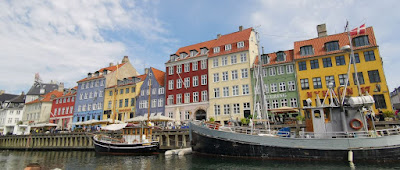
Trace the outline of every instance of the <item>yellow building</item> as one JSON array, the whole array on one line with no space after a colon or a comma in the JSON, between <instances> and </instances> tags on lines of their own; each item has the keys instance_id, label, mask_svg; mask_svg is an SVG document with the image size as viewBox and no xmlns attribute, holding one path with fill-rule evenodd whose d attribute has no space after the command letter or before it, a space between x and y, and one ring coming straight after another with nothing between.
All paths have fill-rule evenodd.
<instances>
[{"instance_id":1,"label":"yellow building","mask_svg":"<svg viewBox=\"0 0 400 170\"><path fill-rule=\"evenodd\" d=\"M306 100L308 98L312 99L312 105L315 106L318 95L322 103L327 90L327 83L334 82L336 95L337 93L342 94L343 89L342 87L339 93L337 89L339 85L344 85L347 77L348 65L350 61L350 53L339 49L346 45L350 45L347 33L343 33L331 35L326 35L325 25L320 25L318 29L319 37L309 40L294 42L294 56L296 64L296 73L301 107L307 105ZM376 114L380 108L382 111L391 110L391 105L388 87L386 81L381 58L372 27L366 28L366 33L361 35L351 36L352 42L360 85L361 94L369 94L374 97L375 103L374 107ZM358 96L359 92L356 83L353 65L351 65L348 88L345 95L354 96ZM329 104L328 99L324 104Z\"/></svg>"},{"instance_id":2,"label":"yellow building","mask_svg":"<svg viewBox=\"0 0 400 170\"><path fill-rule=\"evenodd\" d=\"M109 119L113 119L118 120L123 122L128 119L135 117L136 107L136 96L138 96L140 92L140 88L143 83L144 78L145 80L145 75L141 75L141 76L125 78L122 80L118 80L117 85L115 86L109 87L105 89L104 104L104 109L103 120ZM114 116L113 113L117 113Z\"/></svg>"},{"instance_id":3,"label":"yellow building","mask_svg":"<svg viewBox=\"0 0 400 170\"><path fill-rule=\"evenodd\" d=\"M252 90L250 69L256 57L259 53L257 43L255 32L250 28L243 30L239 26L239 31L226 35L218 36L214 44L210 49L208 61L209 99L209 106L207 114L207 118L213 118L221 123L226 123L229 119L239 120L252 114L253 108L253 94Z\"/></svg>"}]
</instances>

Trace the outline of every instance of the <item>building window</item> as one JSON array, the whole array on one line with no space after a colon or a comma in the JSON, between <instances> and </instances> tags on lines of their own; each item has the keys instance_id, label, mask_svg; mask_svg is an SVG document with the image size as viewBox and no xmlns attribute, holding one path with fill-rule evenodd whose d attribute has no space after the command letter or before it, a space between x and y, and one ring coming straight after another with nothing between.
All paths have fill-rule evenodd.
<instances>
[{"instance_id":1,"label":"building window","mask_svg":"<svg viewBox=\"0 0 400 170\"><path fill-rule=\"evenodd\" d=\"M286 86L285 82L280 82L279 85L279 91L281 92L285 92L286 90Z\"/></svg>"},{"instance_id":2,"label":"building window","mask_svg":"<svg viewBox=\"0 0 400 170\"><path fill-rule=\"evenodd\" d=\"M229 95L229 87L223 87L223 97L228 97Z\"/></svg>"},{"instance_id":3,"label":"building window","mask_svg":"<svg viewBox=\"0 0 400 170\"><path fill-rule=\"evenodd\" d=\"M177 104L181 104L182 102L182 94L177 94L176 97L176 102Z\"/></svg>"},{"instance_id":4,"label":"building window","mask_svg":"<svg viewBox=\"0 0 400 170\"><path fill-rule=\"evenodd\" d=\"M214 98L219 98L220 96L219 88L214 88Z\"/></svg>"},{"instance_id":5,"label":"building window","mask_svg":"<svg viewBox=\"0 0 400 170\"><path fill-rule=\"evenodd\" d=\"M300 47L300 52L301 56L313 55L314 53L313 54L313 49L311 45L307 46Z\"/></svg>"},{"instance_id":6,"label":"building window","mask_svg":"<svg viewBox=\"0 0 400 170\"><path fill-rule=\"evenodd\" d=\"M362 72L358 72L357 74L358 80L360 85L365 84L364 78L363 77L363 73ZM353 73L353 77L354 85L358 85L356 83L355 73Z\"/></svg>"},{"instance_id":7,"label":"building window","mask_svg":"<svg viewBox=\"0 0 400 170\"><path fill-rule=\"evenodd\" d=\"M288 107L288 100L286 99L281 99L281 107Z\"/></svg>"},{"instance_id":8,"label":"building window","mask_svg":"<svg viewBox=\"0 0 400 170\"><path fill-rule=\"evenodd\" d=\"M214 53L219 53L220 51L220 47L214 47L213 49Z\"/></svg>"},{"instance_id":9,"label":"building window","mask_svg":"<svg viewBox=\"0 0 400 170\"><path fill-rule=\"evenodd\" d=\"M292 98L290 99L291 107L297 107L297 99L296 98Z\"/></svg>"},{"instance_id":10,"label":"building window","mask_svg":"<svg viewBox=\"0 0 400 170\"><path fill-rule=\"evenodd\" d=\"M190 77L186 77L184 80L185 86L185 88L189 88L190 86Z\"/></svg>"},{"instance_id":11,"label":"building window","mask_svg":"<svg viewBox=\"0 0 400 170\"><path fill-rule=\"evenodd\" d=\"M248 72L247 68L245 69L241 69L242 77L243 78L248 78Z\"/></svg>"},{"instance_id":12,"label":"building window","mask_svg":"<svg viewBox=\"0 0 400 170\"><path fill-rule=\"evenodd\" d=\"M312 60L311 59L310 64L311 69L318 69L319 67L318 59L314 59L316 60Z\"/></svg>"},{"instance_id":13,"label":"building window","mask_svg":"<svg viewBox=\"0 0 400 170\"><path fill-rule=\"evenodd\" d=\"M219 63L218 65L218 58L214 58L216 59L213 59L213 67L218 67Z\"/></svg>"},{"instance_id":14,"label":"building window","mask_svg":"<svg viewBox=\"0 0 400 170\"><path fill-rule=\"evenodd\" d=\"M375 58L374 51L370 50L372 51L365 51L364 53L365 61L375 61L376 59Z\"/></svg>"},{"instance_id":15,"label":"building window","mask_svg":"<svg viewBox=\"0 0 400 170\"><path fill-rule=\"evenodd\" d=\"M197 51L193 50L190 51L190 56L193 57L197 54Z\"/></svg>"},{"instance_id":16,"label":"building window","mask_svg":"<svg viewBox=\"0 0 400 170\"><path fill-rule=\"evenodd\" d=\"M202 101L207 101L208 99L207 91L205 90L206 91L202 91Z\"/></svg>"},{"instance_id":17,"label":"building window","mask_svg":"<svg viewBox=\"0 0 400 170\"><path fill-rule=\"evenodd\" d=\"M173 95L169 95L168 98L168 102L167 100L168 104L168 105L172 105L174 100L174 99Z\"/></svg>"},{"instance_id":18,"label":"building window","mask_svg":"<svg viewBox=\"0 0 400 170\"><path fill-rule=\"evenodd\" d=\"M331 58L323 58L322 61L323 59L323 64L324 68L328 67L332 67L332 63Z\"/></svg>"},{"instance_id":19,"label":"building window","mask_svg":"<svg viewBox=\"0 0 400 170\"><path fill-rule=\"evenodd\" d=\"M284 73L284 66L281 66L277 67L278 72L277 70L278 74L279 75L285 74Z\"/></svg>"},{"instance_id":20,"label":"building window","mask_svg":"<svg viewBox=\"0 0 400 170\"><path fill-rule=\"evenodd\" d=\"M152 90L152 94L155 95L157 91L157 88L153 88Z\"/></svg>"},{"instance_id":21,"label":"building window","mask_svg":"<svg viewBox=\"0 0 400 170\"><path fill-rule=\"evenodd\" d=\"M239 94L239 86L238 85L234 85L233 87L232 85L232 95L234 96L238 96Z\"/></svg>"},{"instance_id":22,"label":"building window","mask_svg":"<svg viewBox=\"0 0 400 170\"><path fill-rule=\"evenodd\" d=\"M369 43L368 36L366 35L362 36L361 36L353 38L353 43L355 47L363 46L368 45L369 45Z\"/></svg>"},{"instance_id":23,"label":"building window","mask_svg":"<svg viewBox=\"0 0 400 170\"><path fill-rule=\"evenodd\" d=\"M288 90L291 91L295 91L296 90L295 83L294 81L288 81Z\"/></svg>"},{"instance_id":24,"label":"building window","mask_svg":"<svg viewBox=\"0 0 400 170\"><path fill-rule=\"evenodd\" d=\"M185 63L184 66L184 72L189 72L190 70L190 63Z\"/></svg>"},{"instance_id":25,"label":"building window","mask_svg":"<svg viewBox=\"0 0 400 170\"><path fill-rule=\"evenodd\" d=\"M304 79L300 79L301 86L302 90L309 89L309 83L308 78Z\"/></svg>"},{"instance_id":26,"label":"building window","mask_svg":"<svg viewBox=\"0 0 400 170\"><path fill-rule=\"evenodd\" d=\"M293 73L294 71L293 65L286 65L286 70L287 74Z\"/></svg>"},{"instance_id":27,"label":"building window","mask_svg":"<svg viewBox=\"0 0 400 170\"><path fill-rule=\"evenodd\" d=\"M359 54L358 53L354 53L354 56L356 63L360 63ZM353 64L353 58L351 58L350 62L351 60L351 64Z\"/></svg>"},{"instance_id":28,"label":"building window","mask_svg":"<svg viewBox=\"0 0 400 170\"><path fill-rule=\"evenodd\" d=\"M243 90L242 88L243 92L243 95L245 95L249 94L249 86L247 83L246 85L242 85Z\"/></svg>"},{"instance_id":29,"label":"building window","mask_svg":"<svg viewBox=\"0 0 400 170\"><path fill-rule=\"evenodd\" d=\"M214 78L214 82L219 82L219 73L214 73L213 80Z\"/></svg>"},{"instance_id":30,"label":"building window","mask_svg":"<svg viewBox=\"0 0 400 170\"><path fill-rule=\"evenodd\" d=\"M333 87L335 87L335 82L333 74L332 76L325 76L326 84L327 88L329 88L329 83L332 82L333 83Z\"/></svg>"},{"instance_id":31,"label":"building window","mask_svg":"<svg viewBox=\"0 0 400 170\"><path fill-rule=\"evenodd\" d=\"M168 67L169 73L169 75L173 75L174 73L174 68L175 67L172 66Z\"/></svg>"},{"instance_id":32,"label":"building window","mask_svg":"<svg viewBox=\"0 0 400 170\"><path fill-rule=\"evenodd\" d=\"M372 71L368 71L368 75L370 80L370 83L376 83L381 82L378 70L370 70Z\"/></svg>"},{"instance_id":33,"label":"building window","mask_svg":"<svg viewBox=\"0 0 400 170\"><path fill-rule=\"evenodd\" d=\"M177 66L177 71L178 75L180 73L182 73L182 65L180 64L178 65Z\"/></svg>"},{"instance_id":34,"label":"building window","mask_svg":"<svg viewBox=\"0 0 400 170\"><path fill-rule=\"evenodd\" d=\"M198 76L195 76L191 79L193 79L193 87L199 86L198 85Z\"/></svg>"},{"instance_id":35,"label":"building window","mask_svg":"<svg viewBox=\"0 0 400 170\"><path fill-rule=\"evenodd\" d=\"M234 71L231 71L232 76L232 80L234 80L238 79L238 74L237 70L232 70Z\"/></svg>"},{"instance_id":36,"label":"building window","mask_svg":"<svg viewBox=\"0 0 400 170\"><path fill-rule=\"evenodd\" d=\"M249 110L250 108L250 103L246 102L248 103L243 103L243 106L244 110Z\"/></svg>"},{"instance_id":37,"label":"building window","mask_svg":"<svg viewBox=\"0 0 400 170\"><path fill-rule=\"evenodd\" d=\"M272 108L274 109L279 107L279 105L278 100L272 100Z\"/></svg>"},{"instance_id":38,"label":"building window","mask_svg":"<svg viewBox=\"0 0 400 170\"><path fill-rule=\"evenodd\" d=\"M163 107L163 98L159 98L161 99L158 99L158 107Z\"/></svg>"},{"instance_id":39,"label":"building window","mask_svg":"<svg viewBox=\"0 0 400 170\"><path fill-rule=\"evenodd\" d=\"M226 56L224 57L222 57L221 60L221 66L224 66L228 64L228 57Z\"/></svg>"},{"instance_id":40,"label":"building window","mask_svg":"<svg viewBox=\"0 0 400 170\"><path fill-rule=\"evenodd\" d=\"M207 75L201 75L201 85L207 85Z\"/></svg>"},{"instance_id":41,"label":"building window","mask_svg":"<svg viewBox=\"0 0 400 170\"><path fill-rule=\"evenodd\" d=\"M233 103L233 113L235 114L239 114L240 112L240 104L239 103L235 103L234 105Z\"/></svg>"},{"instance_id":42,"label":"building window","mask_svg":"<svg viewBox=\"0 0 400 170\"><path fill-rule=\"evenodd\" d=\"M236 55L232 55L231 58L231 64L236 64L237 63L237 59Z\"/></svg>"},{"instance_id":43,"label":"building window","mask_svg":"<svg viewBox=\"0 0 400 170\"><path fill-rule=\"evenodd\" d=\"M337 56L336 59L336 65L339 66L347 64L345 63L345 59L344 56Z\"/></svg>"},{"instance_id":44,"label":"building window","mask_svg":"<svg viewBox=\"0 0 400 170\"><path fill-rule=\"evenodd\" d=\"M192 70L194 71L198 70L198 62L196 61L197 62L193 62L192 65Z\"/></svg>"},{"instance_id":45,"label":"building window","mask_svg":"<svg viewBox=\"0 0 400 170\"><path fill-rule=\"evenodd\" d=\"M193 92L193 102L198 102L199 100L199 93L197 92Z\"/></svg>"},{"instance_id":46,"label":"building window","mask_svg":"<svg viewBox=\"0 0 400 170\"><path fill-rule=\"evenodd\" d=\"M189 111L185 111L185 120L189 120L190 118L190 113L189 115L190 112Z\"/></svg>"},{"instance_id":47,"label":"building window","mask_svg":"<svg viewBox=\"0 0 400 170\"><path fill-rule=\"evenodd\" d=\"M273 68L269 68L269 76L275 76L276 74L276 72L275 67L271 67Z\"/></svg>"},{"instance_id":48,"label":"building window","mask_svg":"<svg viewBox=\"0 0 400 170\"><path fill-rule=\"evenodd\" d=\"M177 87L175 88L180 89L182 88L182 80L181 79L177 79L176 81L176 85Z\"/></svg>"},{"instance_id":49,"label":"building window","mask_svg":"<svg viewBox=\"0 0 400 170\"><path fill-rule=\"evenodd\" d=\"M111 109L112 105L112 101L110 100L108 103L108 109ZM79 107L78 110L80 110Z\"/></svg>"},{"instance_id":50,"label":"building window","mask_svg":"<svg viewBox=\"0 0 400 170\"><path fill-rule=\"evenodd\" d=\"M201 53L202 55L207 53L208 49L207 51L207 48L201 48Z\"/></svg>"},{"instance_id":51,"label":"building window","mask_svg":"<svg viewBox=\"0 0 400 170\"><path fill-rule=\"evenodd\" d=\"M267 68L263 68L262 72L262 76L265 77L269 76L268 75L268 69Z\"/></svg>"},{"instance_id":52,"label":"building window","mask_svg":"<svg viewBox=\"0 0 400 170\"><path fill-rule=\"evenodd\" d=\"M338 41L333 41L325 43L325 48L327 52L339 50L339 46Z\"/></svg>"},{"instance_id":53,"label":"building window","mask_svg":"<svg viewBox=\"0 0 400 170\"><path fill-rule=\"evenodd\" d=\"M129 93L130 89L128 88L126 88L125 91L125 93ZM96 93L95 92L95 94L96 94ZM96 96L95 95L95 97L96 97Z\"/></svg>"},{"instance_id":54,"label":"building window","mask_svg":"<svg viewBox=\"0 0 400 170\"><path fill-rule=\"evenodd\" d=\"M167 89L171 90L174 89L174 80L169 80L168 85L169 88ZM142 96L144 95L143 93ZM142 90L142 92L143 92L143 91Z\"/></svg>"},{"instance_id":55,"label":"building window","mask_svg":"<svg viewBox=\"0 0 400 170\"><path fill-rule=\"evenodd\" d=\"M270 87L271 93L273 93L277 92L277 84L276 83L272 83L271 85L270 83Z\"/></svg>"},{"instance_id":56,"label":"building window","mask_svg":"<svg viewBox=\"0 0 400 170\"><path fill-rule=\"evenodd\" d=\"M301 61L303 62L298 62L299 70L299 71L306 70L307 70L306 61Z\"/></svg>"},{"instance_id":57,"label":"building window","mask_svg":"<svg viewBox=\"0 0 400 170\"><path fill-rule=\"evenodd\" d=\"M222 72L222 81L228 81L228 72L226 71L227 72Z\"/></svg>"},{"instance_id":58,"label":"building window","mask_svg":"<svg viewBox=\"0 0 400 170\"><path fill-rule=\"evenodd\" d=\"M120 109L123 105L123 100L121 98L119 101L119 107Z\"/></svg>"},{"instance_id":59,"label":"building window","mask_svg":"<svg viewBox=\"0 0 400 170\"><path fill-rule=\"evenodd\" d=\"M338 74L339 80L340 85L345 85L345 82L347 78L347 74L340 74L339 76ZM348 84L349 86L349 81Z\"/></svg>"},{"instance_id":60,"label":"building window","mask_svg":"<svg viewBox=\"0 0 400 170\"><path fill-rule=\"evenodd\" d=\"M159 90L158 94L159 93L160 94L164 94L164 87L160 87ZM134 89L133 87L132 89ZM133 90L132 92L134 92Z\"/></svg>"},{"instance_id":61,"label":"building window","mask_svg":"<svg viewBox=\"0 0 400 170\"><path fill-rule=\"evenodd\" d=\"M313 81L314 89L317 89L322 88L321 78L319 77L315 77L317 78L313 78Z\"/></svg>"},{"instance_id":62,"label":"building window","mask_svg":"<svg viewBox=\"0 0 400 170\"><path fill-rule=\"evenodd\" d=\"M220 105L214 105L214 109L215 115L220 115Z\"/></svg>"},{"instance_id":63,"label":"building window","mask_svg":"<svg viewBox=\"0 0 400 170\"><path fill-rule=\"evenodd\" d=\"M380 95L373 95L373 96L375 103L375 108L378 109L384 109L388 108L386 106L386 102L383 94L378 94Z\"/></svg>"},{"instance_id":64,"label":"building window","mask_svg":"<svg viewBox=\"0 0 400 170\"><path fill-rule=\"evenodd\" d=\"M224 104L224 113L225 115L229 115L230 113L230 105L228 104Z\"/></svg>"},{"instance_id":65,"label":"building window","mask_svg":"<svg viewBox=\"0 0 400 170\"><path fill-rule=\"evenodd\" d=\"M241 55L240 53L241 59L242 64L243 62L247 62L247 54L246 53L242 53Z\"/></svg>"},{"instance_id":66,"label":"building window","mask_svg":"<svg viewBox=\"0 0 400 170\"><path fill-rule=\"evenodd\" d=\"M244 46L244 42L242 41L237 43L237 48L243 48Z\"/></svg>"},{"instance_id":67,"label":"building window","mask_svg":"<svg viewBox=\"0 0 400 170\"><path fill-rule=\"evenodd\" d=\"M207 67L207 60L201 60L201 69L206 69Z\"/></svg>"},{"instance_id":68,"label":"building window","mask_svg":"<svg viewBox=\"0 0 400 170\"><path fill-rule=\"evenodd\" d=\"M135 106L135 98L131 98L131 106Z\"/></svg>"},{"instance_id":69,"label":"building window","mask_svg":"<svg viewBox=\"0 0 400 170\"><path fill-rule=\"evenodd\" d=\"M173 117L173 112L169 112L168 115L168 117L172 119Z\"/></svg>"},{"instance_id":70,"label":"building window","mask_svg":"<svg viewBox=\"0 0 400 170\"><path fill-rule=\"evenodd\" d=\"M277 60L276 58L277 62L281 62L286 60L286 56L284 52L278 52L276 53L277 57Z\"/></svg>"}]
</instances>

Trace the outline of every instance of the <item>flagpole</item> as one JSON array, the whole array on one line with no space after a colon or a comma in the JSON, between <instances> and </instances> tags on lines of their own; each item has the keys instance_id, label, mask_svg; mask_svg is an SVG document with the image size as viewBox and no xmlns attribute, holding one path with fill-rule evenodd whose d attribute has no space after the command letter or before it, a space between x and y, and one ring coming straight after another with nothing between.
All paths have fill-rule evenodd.
<instances>
[{"instance_id":1,"label":"flagpole","mask_svg":"<svg viewBox=\"0 0 400 170\"><path fill-rule=\"evenodd\" d=\"M354 71L354 76L358 91L358 95L360 96L362 95L361 92L358 76L358 74L356 66L356 62L355 60L353 47L352 42L348 28L348 23L346 26L348 38L350 43L350 51L351 49L350 58L350 64L352 59L353 63ZM349 74L348 76L350 76Z\"/></svg>"}]
</instances>

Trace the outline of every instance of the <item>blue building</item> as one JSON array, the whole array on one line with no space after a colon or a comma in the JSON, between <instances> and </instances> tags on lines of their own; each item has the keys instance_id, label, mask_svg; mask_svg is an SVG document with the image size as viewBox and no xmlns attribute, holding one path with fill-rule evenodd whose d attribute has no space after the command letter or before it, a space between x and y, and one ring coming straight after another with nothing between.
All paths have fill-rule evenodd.
<instances>
[{"instance_id":1,"label":"blue building","mask_svg":"<svg viewBox=\"0 0 400 170\"><path fill-rule=\"evenodd\" d=\"M136 113L137 116L142 116L148 113L148 108L150 105L150 114L161 114L165 116L165 105L164 101L165 97L165 90L164 86L165 78L165 72L159 70L154 68L150 67L150 69L146 68L146 71L145 71L147 75L140 89L140 94L137 98L137 102ZM151 94L148 93L150 93L149 88L149 82L151 79ZM149 97L150 95L150 104L148 103Z\"/></svg>"},{"instance_id":2,"label":"blue building","mask_svg":"<svg viewBox=\"0 0 400 170\"><path fill-rule=\"evenodd\" d=\"M73 122L74 124L94 119L101 120L103 115L104 95L105 88L116 85L117 83L117 79L121 79L126 77L130 77L139 75L135 68L131 65L127 56L126 55L122 61L122 64L114 65L110 63L109 67L103 68L93 73L88 73L87 77L77 82L78 86L75 104L74 108Z\"/></svg>"}]
</instances>

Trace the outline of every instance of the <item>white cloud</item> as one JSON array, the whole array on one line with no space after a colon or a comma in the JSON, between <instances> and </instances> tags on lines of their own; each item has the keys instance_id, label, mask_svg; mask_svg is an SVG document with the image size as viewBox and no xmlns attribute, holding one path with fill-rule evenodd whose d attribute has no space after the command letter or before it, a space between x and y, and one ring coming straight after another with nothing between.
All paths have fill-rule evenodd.
<instances>
[{"instance_id":1,"label":"white cloud","mask_svg":"<svg viewBox=\"0 0 400 170\"><path fill-rule=\"evenodd\" d=\"M131 41L146 41L169 42L171 41L163 36L169 32L163 28L163 25L151 11L151 7L142 2L130 1L109 1L105 0L97 1L79 0L75 1L61 0L34 1L27 0L23 1L0 1L0 61L0 76L0 88L10 92L18 93L22 90L27 91L33 82L34 74L38 71L45 81L55 80L61 82L65 82L67 87L75 86L77 81L87 74L105 66L110 62L120 62L122 58L128 52L135 52L135 48L129 50L125 42L111 39L107 36L107 32L130 32L140 39ZM135 58L132 63L136 66L142 65L143 61L139 58ZM136 42L139 51L143 51L143 44Z\"/></svg>"}]
</instances>

